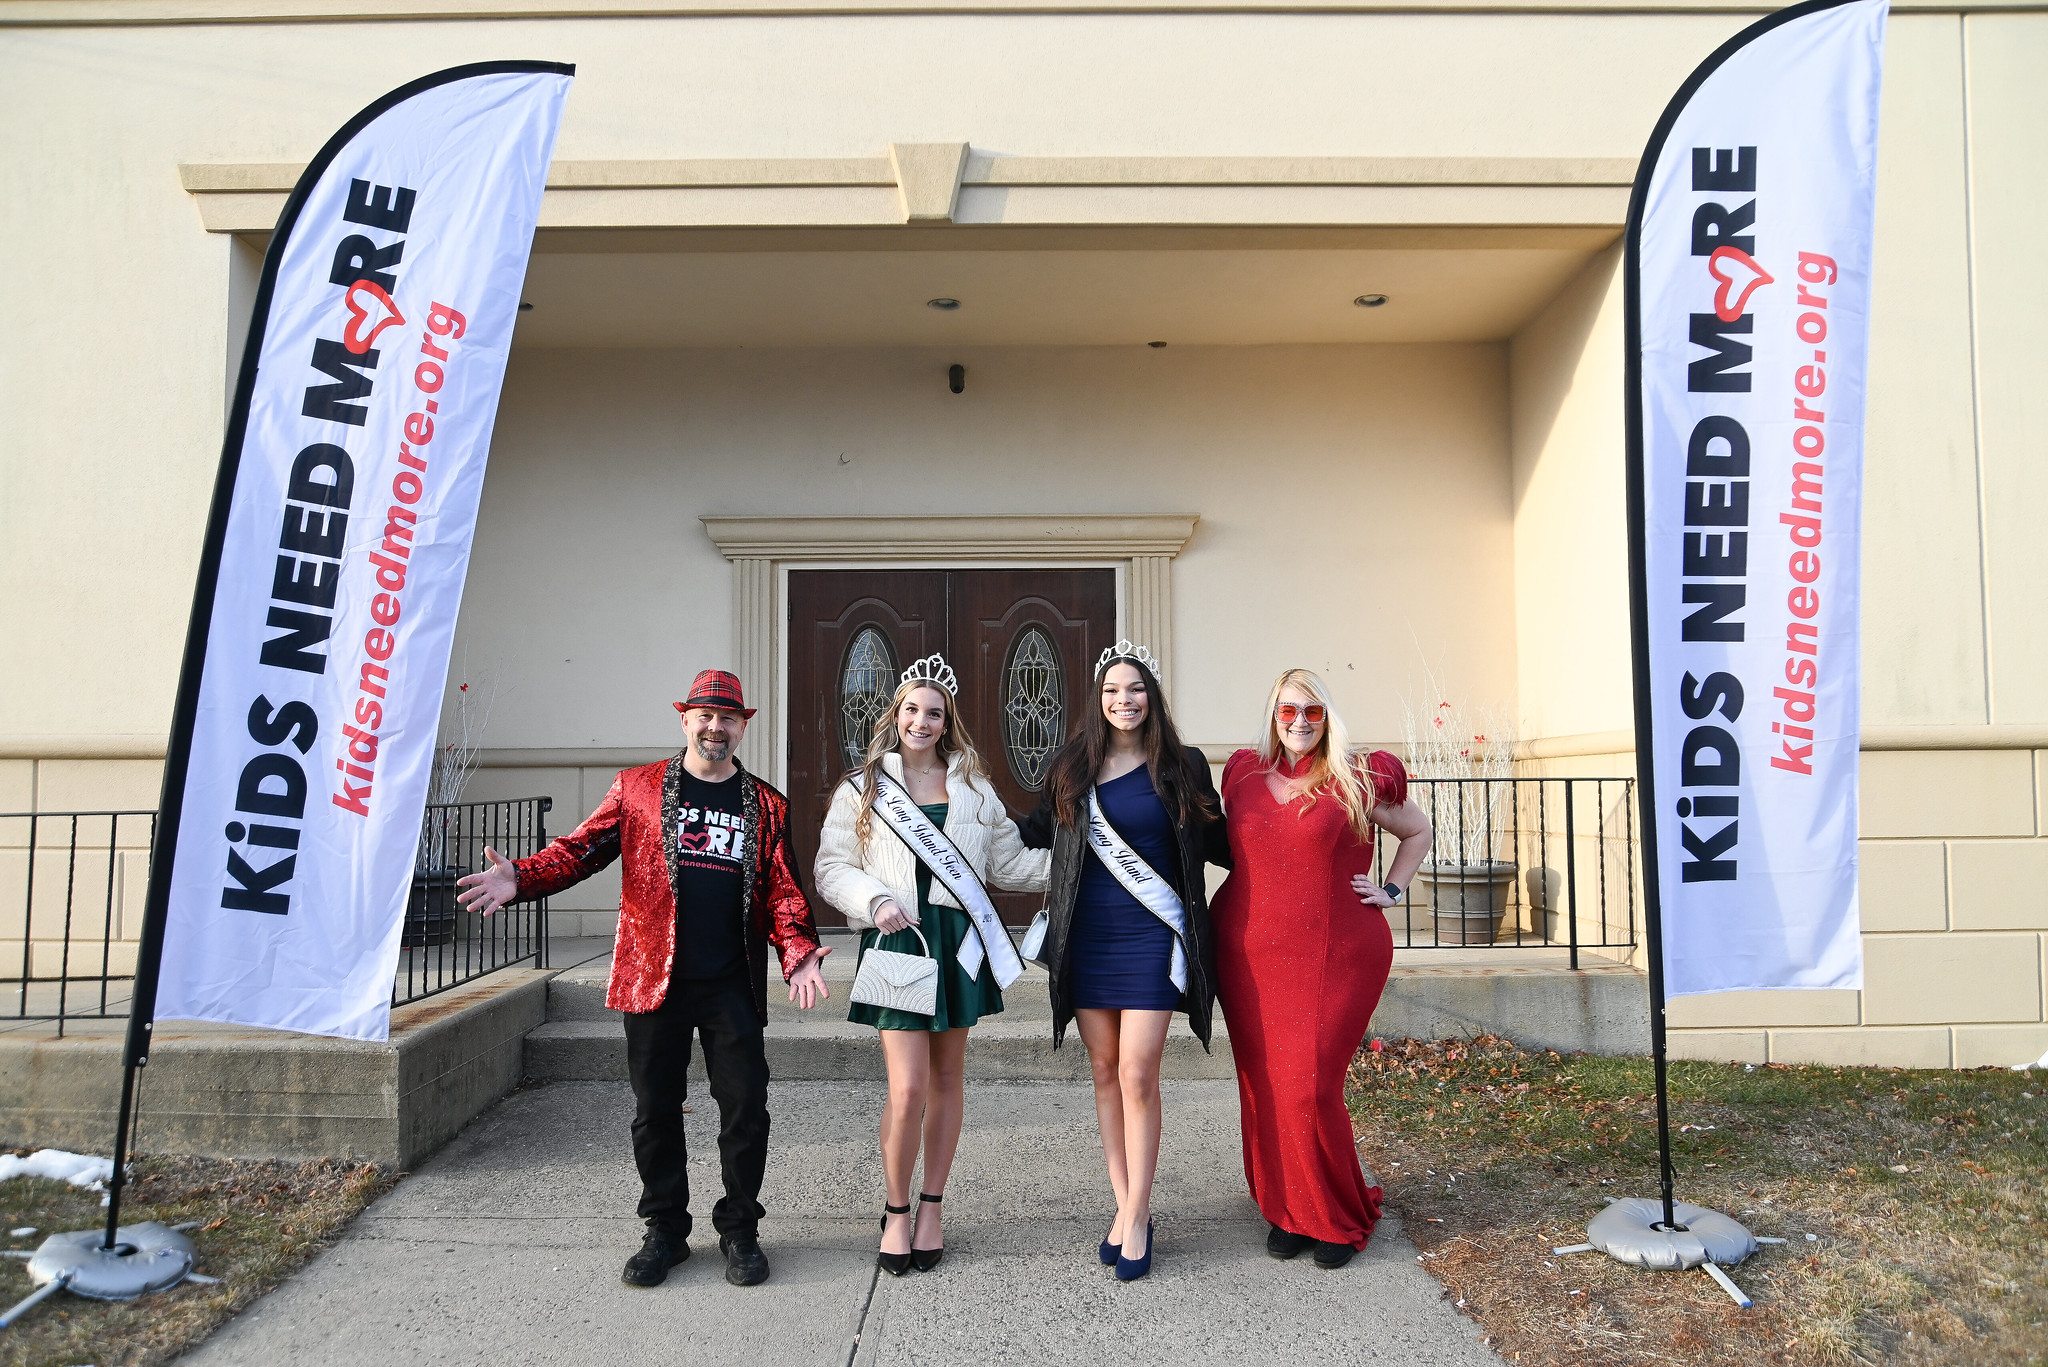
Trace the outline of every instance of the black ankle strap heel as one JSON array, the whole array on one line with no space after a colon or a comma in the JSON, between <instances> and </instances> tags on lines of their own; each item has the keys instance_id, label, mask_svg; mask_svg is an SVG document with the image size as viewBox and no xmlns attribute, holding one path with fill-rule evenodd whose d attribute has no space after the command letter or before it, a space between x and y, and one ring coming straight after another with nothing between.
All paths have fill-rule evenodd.
<instances>
[{"instance_id":1,"label":"black ankle strap heel","mask_svg":"<svg viewBox=\"0 0 2048 1367\"><path fill-rule=\"evenodd\" d=\"M908 1253L896 1254L878 1252L877 1259L879 1267L893 1276L902 1277L911 1269L912 1255ZM885 1201L885 1215L881 1218L880 1225L885 1231L888 1215L911 1213L911 1204L891 1205Z\"/></svg>"},{"instance_id":2,"label":"black ankle strap heel","mask_svg":"<svg viewBox=\"0 0 2048 1367\"><path fill-rule=\"evenodd\" d=\"M921 1271L930 1271L938 1265L944 1254L944 1246L933 1249L918 1249L913 1246L911 1256L914 1265ZM937 1195L920 1192L919 1202L937 1204L943 1202L943 1194Z\"/></svg>"}]
</instances>

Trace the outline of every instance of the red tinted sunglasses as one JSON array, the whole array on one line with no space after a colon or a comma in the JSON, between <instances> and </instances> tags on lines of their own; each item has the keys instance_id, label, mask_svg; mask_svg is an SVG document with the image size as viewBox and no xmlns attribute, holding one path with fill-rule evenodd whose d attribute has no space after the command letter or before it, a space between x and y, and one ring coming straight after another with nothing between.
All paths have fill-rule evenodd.
<instances>
[{"instance_id":1,"label":"red tinted sunglasses","mask_svg":"<svg viewBox=\"0 0 2048 1367\"><path fill-rule=\"evenodd\" d=\"M1280 703L1276 709L1275 716L1281 726L1293 725L1298 718L1312 725L1322 724L1326 720L1327 711L1325 707L1319 704L1299 705L1291 703Z\"/></svg>"}]
</instances>

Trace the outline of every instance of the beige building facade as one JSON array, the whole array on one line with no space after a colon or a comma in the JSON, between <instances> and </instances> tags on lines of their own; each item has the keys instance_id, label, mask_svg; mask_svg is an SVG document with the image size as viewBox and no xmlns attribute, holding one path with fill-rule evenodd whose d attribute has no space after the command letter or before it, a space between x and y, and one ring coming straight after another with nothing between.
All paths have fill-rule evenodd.
<instances>
[{"instance_id":1,"label":"beige building facade","mask_svg":"<svg viewBox=\"0 0 2048 1367\"><path fill-rule=\"evenodd\" d=\"M743 753L781 782L794 744L792 575L982 570L1108 572L1119 631L1160 653L1181 728L1218 758L1251 739L1273 674L1303 664L1330 678L1355 735L1392 743L1433 687L1512 719L1526 776L1632 774L1623 509L1620 235L1636 159L1663 104L1697 62L1763 11L1731 5L785 4L773 7L610 0L0 0L0 278L11 326L0 332L0 601L11 665L0 678L0 812L154 807L206 504L263 245L301 165L361 105L418 74L467 61L520 56L576 62L497 427L453 669L496 690L473 798L549 794L560 830L592 808L617 769L673 750L672 700L698 667L735 666L762 707ZM1673 1004L1674 1050L1699 1057L1944 1066L2023 1062L2048 1050L2048 681L2046 504L2048 270L2037 248L2048 166L2048 13L1992 3L1897 8L1886 47L1865 495L1863 873L1866 990L1726 995ZM617 887L597 879L554 909L599 933ZM15 944L29 851L12 835L0 879ZM139 906L140 849L111 861L122 907Z\"/></svg>"}]
</instances>

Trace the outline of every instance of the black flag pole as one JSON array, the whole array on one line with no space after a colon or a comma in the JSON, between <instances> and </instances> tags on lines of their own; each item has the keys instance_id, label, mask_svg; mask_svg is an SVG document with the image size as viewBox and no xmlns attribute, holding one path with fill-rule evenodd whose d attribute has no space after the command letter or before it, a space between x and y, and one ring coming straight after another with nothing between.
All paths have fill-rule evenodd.
<instances>
[{"instance_id":1,"label":"black flag pole","mask_svg":"<svg viewBox=\"0 0 2048 1367\"><path fill-rule=\"evenodd\" d=\"M1675 98L1646 148L1632 192L1627 221L1624 269L1625 316L1626 490L1634 720L1645 906L1645 931L1663 1226L1675 1228L1674 1178L1670 1147L1665 988L1656 816L1652 680L1648 623L1647 505L1641 362L1642 344L1640 260L1641 223L1650 182L1670 126L1705 73L1703 69Z\"/></svg>"},{"instance_id":2,"label":"black flag pole","mask_svg":"<svg viewBox=\"0 0 2048 1367\"><path fill-rule=\"evenodd\" d=\"M1670 1146L1665 987L1656 817L1652 679L1648 633L1648 595L1646 550L1646 501L1641 383L1640 220L1648 180L1667 128L1660 127L1642 164L1631 200L1625 257L1627 461L1626 482L1634 718L1645 907L1645 931L1663 1221L1665 1228L1678 1228L1674 1210L1674 1177Z\"/></svg>"}]
</instances>

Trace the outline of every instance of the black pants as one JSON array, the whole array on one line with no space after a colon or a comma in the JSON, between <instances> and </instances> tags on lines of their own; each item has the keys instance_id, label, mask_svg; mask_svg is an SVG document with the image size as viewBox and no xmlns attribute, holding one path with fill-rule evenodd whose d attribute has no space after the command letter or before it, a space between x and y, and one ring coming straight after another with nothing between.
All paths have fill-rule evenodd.
<instances>
[{"instance_id":1,"label":"black pants","mask_svg":"<svg viewBox=\"0 0 2048 1367\"><path fill-rule=\"evenodd\" d=\"M770 1125L767 1103L768 1070L761 1026L745 976L737 973L713 980L671 980L667 997L657 1010L624 1014L629 1075L637 1103L632 1132L635 1160L644 1189L637 1212L652 1227L686 1238L691 1229L683 1111L692 1032L701 1036L710 1091L720 1110L719 1150L724 1193L711 1214L718 1234L755 1233L764 1211L757 1198L762 1184Z\"/></svg>"}]
</instances>

